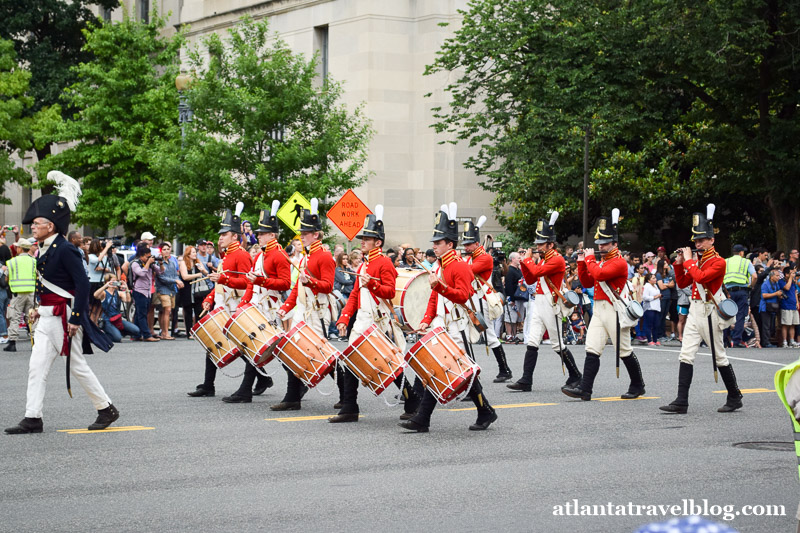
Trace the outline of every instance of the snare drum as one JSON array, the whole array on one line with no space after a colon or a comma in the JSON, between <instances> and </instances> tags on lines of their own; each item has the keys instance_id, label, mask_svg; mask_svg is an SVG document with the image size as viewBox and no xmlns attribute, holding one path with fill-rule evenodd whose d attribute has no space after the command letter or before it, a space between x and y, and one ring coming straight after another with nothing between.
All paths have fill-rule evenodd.
<instances>
[{"instance_id":1,"label":"snare drum","mask_svg":"<svg viewBox=\"0 0 800 533\"><path fill-rule=\"evenodd\" d=\"M565 306L570 309L580 305L581 301L580 295L579 295L574 291L570 290L563 293L565 300Z\"/></svg>"},{"instance_id":2,"label":"snare drum","mask_svg":"<svg viewBox=\"0 0 800 533\"><path fill-rule=\"evenodd\" d=\"M729 320L735 318L738 312L738 307L735 301L731 299L722 299L718 305L718 312L720 316L723 320Z\"/></svg>"},{"instance_id":3,"label":"snare drum","mask_svg":"<svg viewBox=\"0 0 800 533\"><path fill-rule=\"evenodd\" d=\"M210 312L196 323L191 330L193 338L203 346L212 362L219 368L223 368L240 356L240 352L238 348L231 343L224 333L224 329L227 323L231 318L225 307L220 306Z\"/></svg>"},{"instance_id":4,"label":"snare drum","mask_svg":"<svg viewBox=\"0 0 800 533\"><path fill-rule=\"evenodd\" d=\"M275 347L274 354L294 375L310 388L316 386L324 377L332 372L341 353L337 350L325 339L321 337L304 321L300 321L281 338Z\"/></svg>"},{"instance_id":5,"label":"snare drum","mask_svg":"<svg viewBox=\"0 0 800 533\"><path fill-rule=\"evenodd\" d=\"M274 358L274 348L284 334L271 325L266 317L256 306L248 302L240 306L226 324L223 331L224 335L236 346L240 349L241 355L257 368L261 368Z\"/></svg>"},{"instance_id":6,"label":"snare drum","mask_svg":"<svg viewBox=\"0 0 800 533\"><path fill-rule=\"evenodd\" d=\"M342 352L341 360L360 380L363 385L368 388L378 397L404 370L406 363L400 351L374 323L349 346Z\"/></svg>"},{"instance_id":7,"label":"snare drum","mask_svg":"<svg viewBox=\"0 0 800 533\"><path fill-rule=\"evenodd\" d=\"M439 403L444 405L453 400L468 388L480 372L480 367L469 359L444 328L438 327L430 331L412 347L406 355L405 359L426 387L436 398Z\"/></svg>"},{"instance_id":8,"label":"snare drum","mask_svg":"<svg viewBox=\"0 0 800 533\"><path fill-rule=\"evenodd\" d=\"M418 328L424 316L432 290L429 283L427 274L424 270L400 268L396 279L396 292L392 302L399 316L404 331L413 331Z\"/></svg>"}]
</instances>

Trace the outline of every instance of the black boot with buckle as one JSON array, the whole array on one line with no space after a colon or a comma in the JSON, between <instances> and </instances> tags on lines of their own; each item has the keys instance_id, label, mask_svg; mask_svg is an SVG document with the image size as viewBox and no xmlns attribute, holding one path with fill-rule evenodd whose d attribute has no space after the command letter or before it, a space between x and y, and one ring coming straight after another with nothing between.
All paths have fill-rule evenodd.
<instances>
[{"instance_id":1,"label":"black boot with buckle","mask_svg":"<svg viewBox=\"0 0 800 533\"><path fill-rule=\"evenodd\" d=\"M112 403L109 406L98 411L98 416L95 422L88 427L88 430L92 431L105 429L119 418L119 412Z\"/></svg>"}]
</instances>

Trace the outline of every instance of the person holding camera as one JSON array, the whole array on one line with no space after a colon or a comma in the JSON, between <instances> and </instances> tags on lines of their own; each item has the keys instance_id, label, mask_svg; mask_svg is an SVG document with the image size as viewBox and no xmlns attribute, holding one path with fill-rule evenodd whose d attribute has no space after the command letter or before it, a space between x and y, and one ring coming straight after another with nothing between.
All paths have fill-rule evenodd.
<instances>
[{"instance_id":1,"label":"person holding camera","mask_svg":"<svg viewBox=\"0 0 800 533\"><path fill-rule=\"evenodd\" d=\"M177 290L185 286L178 273L179 268L177 258L171 255L171 244L164 242L160 244L161 257L156 261L161 270L156 275L155 283L156 293L161 305L161 311L159 312L160 338L163 340L176 340L170 333L170 323L172 316L172 311L175 307Z\"/></svg>"},{"instance_id":2,"label":"person holding camera","mask_svg":"<svg viewBox=\"0 0 800 533\"><path fill-rule=\"evenodd\" d=\"M780 303L780 312L783 343L782 344L783 348L800 346L795 340L796 326L800 325L800 316L798 312L797 297L796 268L790 265L783 268L784 280L783 293Z\"/></svg>"},{"instance_id":3,"label":"person holding camera","mask_svg":"<svg viewBox=\"0 0 800 533\"><path fill-rule=\"evenodd\" d=\"M130 268L133 289L132 294L135 305L135 316L134 321L140 332L139 336L132 340L153 342L161 340L153 334L148 325L148 315L151 304L151 289L155 275L161 272L162 268L155 265L155 260L148 246L138 246L136 253L136 259L131 263Z\"/></svg>"},{"instance_id":4,"label":"person holding camera","mask_svg":"<svg viewBox=\"0 0 800 533\"><path fill-rule=\"evenodd\" d=\"M92 321L97 323L101 312L101 308L100 301L94 298L94 295L103 284L103 278L105 274L113 272L109 260L108 255L112 244L111 240L100 241L99 239L93 238L89 244L88 257L88 265L90 288L90 304L91 308L90 315Z\"/></svg>"},{"instance_id":5,"label":"person holding camera","mask_svg":"<svg viewBox=\"0 0 800 533\"><path fill-rule=\"evenodd\" d=\"M761 318L762 348L773 348L777 346L771 343L771 339L774 337L776 329L776 316L780 312L781 304L781 300L784 295L782 288L784 284L780 284L781 272L780 268L775 268L770 271L767 280L761 285L761 301L759 307L759 313Z\"/></svg>"},{"instance_id":6,"label":"person holding camera","mask_svg":"<svg viewBox=\"0 0 800 533\"><path fill-rule=\"evenodd\" d=\"M204 263L199 258L196 248L192 246L187 246L184 252L182 260L179 264L181 280L184 286L178 292L177 303L183 310L185 327L188 336L196 320L198 320L202 312L202 302L210 293L213 288L213 283L208 279L209 271Z\"/></svg>"},{"instance_id":7,"label":"person holding camera","mask_svg":"<svg viewBox=\"0 0 800 533\"><path fill-rule=\"evenodd\" d=\"M125 283L119 281L115 274L105 274L104 283L94 294L94 298L101 302L102 314L100 327L113 343L119 343L125 333L133 339L140 337L140 330L136 325L122 318L121 303L130 303L131 297Z\"/></svg>"}]
</instances>

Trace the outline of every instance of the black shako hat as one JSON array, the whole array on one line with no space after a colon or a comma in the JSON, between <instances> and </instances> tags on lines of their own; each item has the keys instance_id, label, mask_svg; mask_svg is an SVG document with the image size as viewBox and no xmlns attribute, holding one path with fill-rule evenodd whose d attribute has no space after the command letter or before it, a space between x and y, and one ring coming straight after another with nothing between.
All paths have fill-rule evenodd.
<instances>
[{"instance_id":1,"label":"black shako hat","mask_svg":"<svg viewBox=\"0 0 800 533\"><path fill-rule=\"evenodd\" d=\"M694 213L692 219L692 241L702 238L714 238L716 233L718 230L713 227L713 220L715 212L715 204L708 204L707 207L706 214L700 213Z\"/></svg>"},{"instance_id":2,"label":"black shako hat","mask_svg":"<svg viewBox=\"0 0 800 533\"><path fill-rule=\"evenodd\" d=\"M281 203L277 200L273 200L270 211L265 210L261 210L257 226L254 231L257 233L279 233L277 213Z\"/></svg>"},{"instance_id":3,"label":"black shako hat","mask_svg":"<svg viewBox=\"0 0 800 533\"><path fill-rule=\"evenodd\" d=\"M383 220L382 221L384 208L382 204L376 205L374 214L368 214L365 218L364 225L360 233L355 237L361 239L366 237L379 239L383 242L385 242L385 232Z\"/></svg>"},{"instance_id":4,"label":"black shako hat","mask_svg":"<svg viewBox=\"0 0 800 533\"><path fill-rule=\"evenodd\" d=\"M461 236L462 244L465 245L480 242L480 229L487 219L484 215L481 215L476 223L469 221L465 222L463 231Z\"/></svg>"},{"instance_id":5,"label":"black shako hat","mask_svg":"<svg viewBox=\"0 0 800 533\"><path fill-rule=\"evenodd\" d=\"M234 213L230 209L226 209L221 218L221 226L217 234L222 234L228 232L233 232L237 234L241 234L241 220L240 216L243 210L244 206L243 202L238 202Z\"/></svg>"},{"instance_id":6,"label":"black shako hat","mask_svg":"<svg viewBox=\"0 0 800 533\"><path fill-rule=\"evenodd\" d=\"M534 241L535 244L541 244L549 242L556 242L556 237L554 229L554 225L559 216L559 212L555 211L551 215L549 221L545 219L539 219L537 223L535 234L536 238Z\"/></svg>"},{"instance_id":7,"label":"black shako hat","mask_svg":"<svg viewBox=\"0 0 800 533\"><path fill-rule=\"evenodd\" d=\"M440 211L436 214L434 223L435 225L431 242L433 242L444 239L457 243L459 239L459 233L456 219L457 213L457 205L454 201L448 205L444 204L440 207Z\"/></svg>"},{"instance_id":8,"label":"black shako hat","mask_svg":"<svg viewBox=\"0 0 800 533\"><path fill-rule=\"evenodd\" d=\"M22 220L22 224L31 224L35 218L45 218L53 223L58 233L64 236L68 233L71 216L71 212L77 208L78 199L81 194L80 186L77 181L62 172L53 170L47 173L47 180L55 182L58 195L46 194L31 203Z\"/></svg>"},{"instance_id":9,"label":"black shako hat","mask_svg":"<svg viewBox=\"0 0 800 533\"><path fill-rule=\"evenodd\" d=\"M620 212L618 208L613 208L611 217L600 217L595 236L595 244L605 244L619 241L617 228Z\"/></svg>"},{"instance_id":10,"label":"black shako hat","mask_svg":"<svg viewBox=\"0 0 800 533\"><path fill-rule=\"evenodd\" d=\"M318 199L312 198L310 202L310 210L302 210L301 214L301 218L299 232L307 232L322 231L321 221L318 212Z\"/></svg>"}]
</instances>

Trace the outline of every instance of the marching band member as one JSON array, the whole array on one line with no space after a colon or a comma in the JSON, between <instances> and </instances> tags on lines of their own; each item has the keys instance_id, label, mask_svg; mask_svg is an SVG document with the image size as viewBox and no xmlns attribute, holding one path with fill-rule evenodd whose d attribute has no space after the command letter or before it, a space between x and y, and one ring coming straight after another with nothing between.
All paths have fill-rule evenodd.
<instances>
[{"instance_id":1,"label":"marching band member","mask_svg":"<svg viewBox=\"0 0 800 533\"><path fill-rule=\"evenodd\" d=\"M443 205L436 217L432 243L439 265L428 276L433 291L425 314L419 327L420 332L426 330L429 326L445 328L461 349L468 353L467 331L469 327L469 319L463 309L457 307L464 305L474 292L472 286L474 278L471 266L462 260L455 249L459 238L457 222L457 205L453 202L449 206ZM485 430L498 418L496 413L484 396L480 380L476 377L468 393L469 398L473 401L478 411L477 421L468 428L471 430ZM425 390L417 413L410 419L399 424L403 428L418 432L428 432L431 415L438 401L429 390Z\"/></svg>"},{"instance_id":2,"label":"marching band member","mask_svg":"<svg viewBox=\"0 0 800 533\"><path fill-rule=\"evenodd\" d=\"M239 305L250 303L258 307L271 323L280 324L280 318L277 313L281 303L281 291L289 290L291 286L291 269L288 256L277 241L279 229L276 215L280 205L279 200L274 200L270 211L262 210L255 231L261 251L254 261L252 269L247 275L247 289ZM224 397L223 401L229 403L251 403L253 395L259 395L272 385L272 378L259 373L253 364L246 364L244 375L240 388L230 396Z\"/></svg>"},{"instance_id":3,"label":"marching band member","mask_svg":"<svg viewBox=\"0 0 800 533\"><path fill-rule=\"evenodd\" d=\"M33 237L39 242L40 250L36 265L38 279L35 286L35 293L40 305L33 315L38 320L29 365L26 409L24 418L17 425L4 430L8 434L42 433L43 429L42 414L47 378L53 363L59 355L66 356L67 386L71 397L70 376L74 377L82 386L98 413L96 421L87 428L91 430L102 430L118 419L119 413L85 360L84 353L92 353L89 342L106 352L111 348L111 343L90 319L88 307L89 286L80 252L66 240L72 210L76 208L81 191L78 182L59 171L50 171L47 176L48 180L56 182L59 195L43 195L31 204L23 219L23 224L30 224Z\"/></svg>"},{"instance_id":4,"label":"marching band member","mask_svg":"<svg viewBox=\"0 0 800 533\"><path fill-rule=\"evenodd\" d=\"M526 283L530 285L536 284L536 296L526 316L525 328L527 341L527 347L524 360L522 377L515 383L506 386L510 389L520 391L531 391L533 373L538 360L538 350L545 331L547 331L554 350L558 354L569 373L566 386L571 387L578 385L582 377L572 354L564 343L561 327L562 319L562 306L556 291L562 292L566 263L562 255L556 250L554 225L558 217L558 212L552 212L550 220L540 219L537 224L535 244L540 257L538 261L533 258L531 252L527 252L521 264L521 269Z\"/></svg>"},{"instance_id":5,"label":"marching band member","mask_svg":"<svg viewBox=\"0 0 800 533\"><path fill-rule=\"evenodd\" d=\"M248 252L241 248L239 241L241 233L241 220L240 216L244 206L243 202L237 202L235 213L228 209L222 217L218 240L218 246L222 260L221 271L214 272L209 275L209 279L216 284L215 289L207 296L202 305L203 309L207 312L216 307L223 306L233 315L248 285L247 277L241 273L250 271L252 264L251 258ZM196 390L189 392L189 396L194 397L215 396L215 380L217 368L210 358L206 356L204 382L197 386Z\"/></svg>"},{"instance_id":6,"label":"marching band member","mask_svg":"<svg viewBox=\"0 0 800 533\"><path fill-rule=\"evenodd\" d=\"M397 271L389 258L382 253L382 248L385 238L385 231L383 221L383 205L377 205L374 214L367 215L363 229L356 237L361 239L361 248L364 260L358 268L358 275L345 307L336 325L342 338L347 335L348 325L353 323L349 338L350 345L372 325L376 324L390 339L394 339L403 353L405 342L402 331L393 327L391 301L395 297ZM337 415L329 419L330 423L357 422L359 418L359 407L357 401L359 378L348 369L343 372L344 378L342 400L342 407ZM408 382L403 381L402 373L395 381L399 388L403 383L402 391L405 401L405 419L411 418L419 404L419 399Z\"/></svg>"},{"instance_id":7,"label":"marching band member","mask_svg":"<svg viewBox=\"0 0 800 533\"><path fill-rule=\"evenodd\" d=\"M610 337L631 378L629 390L620 397L624 399L633 399L645 394L645 386L638 360L631 347L630 327L620 327L619 311L614 304L618 297L622 297L627 287L628 268L618 249L618 236L617 225L619 217L619 209L613 209L611 219L601 216L595 238L595 242L604 254L599 264L595 257L594 250L590 248L578 253L578 272L581 283L585 287L594 286L594 311L586 336L586 356L583 375L579 385L562 387L562 392L568 396L586 401L591 400L592 388L600 366L600 357L608 339Z\"/></svg>"},{"instance_id":8,"label":"marching band member","mask_svg":"<svg viewBox=\"0 0 800 533\"><path fill-rule=\"evenodd\" d=\"M335 270L335 263L331 254L323 251L321 239L323 235L321 222L318 212L318 200L314 197L311 201L311 210L302 210L300 229L301 239L304 246L308 248L308 252L306 268L299 274L298 281L287 299L276 313L282 318L293 309L291 328L303 320L321 337L326 338L325 332L331 319L329 296L333 289ZM281 402L270 407L274 411L297 410L301 409L301 399L307 389L303 384L290 370L286 369L288 380L286 394Z\"/></svg>"},{"instance_id":9,"label":"marching band member","mask_svg":"<svg viewBox=\"0 0 800 533\"><path fill-rule=\"evenodd\" d=\"M475 225L470 221L465 222L464 230L461 237L464 250L470 254L469 261L475 278L472 284L476 294L471 299L475 309L485 315L488 309L487 294L493 290L490 284L494 265L492 257L488 254L480 243L480 228L486 220L486 216L481 216ZM508 367L505 352L491 323L485 333L487 345L492 350L498 364L499 372L493 382L497 383L505 382L512 378L512 370Z\"/></svg>"},{"instance_id":10,"label":"marching band member","mask_svg":"<svg viewBox=\"0 0 800 533\"><path fill-rule=\"evenodd\" d=\"M664 412L685 414L688 410L688 397L693 375L693 363L701 341L712 347L712 353L727 389L726 402L717 412L731 412L743 407L742 397L732 366L726 355L722 331L731 325L725 325L718 315L714 302L722 301L722 284L726 269L726 261L714 249L715 231L713 226L714 204L708 204L706 216L701 213L694 213L692 223L692 240L701 255L698 261L693 259L691 250L688 246L680 250L674 265L676 282L681 289L692 283L692 298L683 336L680 358L677 398L670 404L659 408Z\"/></svg>"}]
</instances>

